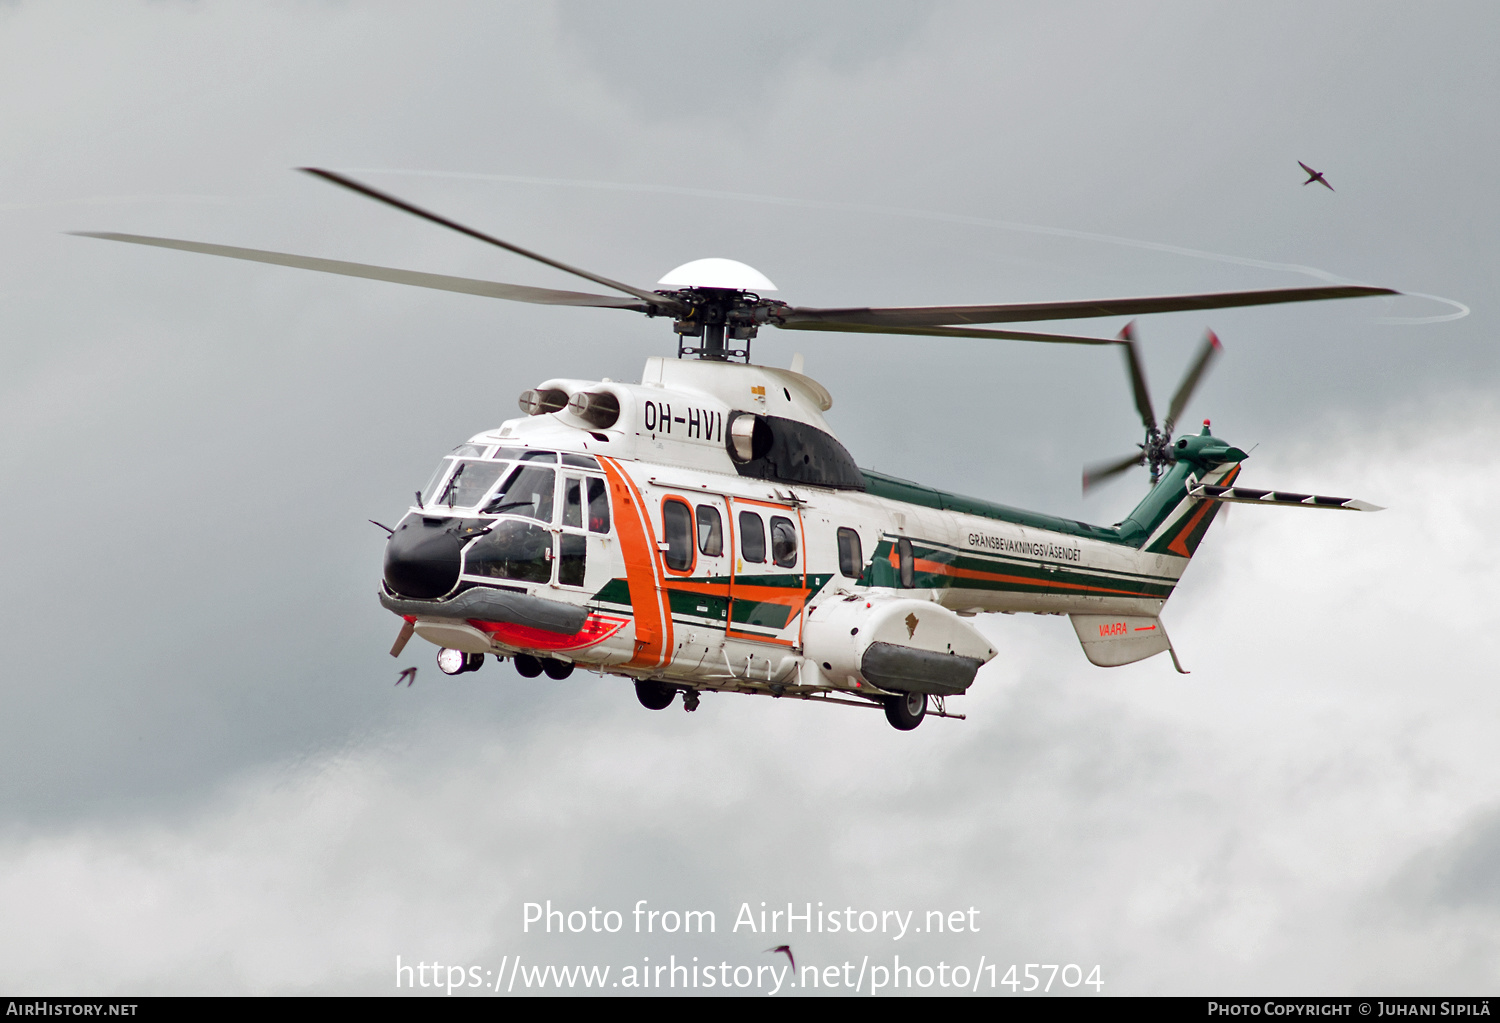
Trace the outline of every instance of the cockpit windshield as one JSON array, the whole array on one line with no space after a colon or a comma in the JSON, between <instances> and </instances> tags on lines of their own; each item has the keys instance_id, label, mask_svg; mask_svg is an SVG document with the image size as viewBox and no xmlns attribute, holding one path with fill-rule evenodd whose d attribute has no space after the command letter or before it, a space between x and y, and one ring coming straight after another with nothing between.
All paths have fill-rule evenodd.
<instances>
[{"instance_id":1,"label":"cockpit windshield","mask_svg":"<svg viewBox=\"0 0 1500 1023\"><path fill-rule=\"evenodd\" d=\"M485 514L526 516L544 522L550 522L552 518L555 473L553 469L524 464L515 470L483 510Z\"/></svg>"},{"instance_id":2,"label":"cockpit windshield","mask_svg":"<svg viewBox=\"0 0 1500 1023\"><path fill-rule=\"evenodd\" d=\"M451 452L441 463L418 498L422 508L469 509L483 505L480 514L523 516L547 523L552 520L558 461L560 457L564 465L599 470L599 463L591 456L521 448L489 448L465 443ZM599 519L601 526L594 531L608 531L608 506L603 499L603 480L591 479L589 483L589 504L591 520ZM603 511L596 514L595 505L602 505Z\"/></svg>"},{"instance_id":3,"label":"cockpit windshield","mask_svg":"<svg viewBox=\"0 0 1500 1023\"><path fill-rule=\"evenodd\" d=\"M464 459L458 460L453 472L433 503L447 507L470 507L480 502L508 465L503 463Z\"/></svg>"}]
</instances>

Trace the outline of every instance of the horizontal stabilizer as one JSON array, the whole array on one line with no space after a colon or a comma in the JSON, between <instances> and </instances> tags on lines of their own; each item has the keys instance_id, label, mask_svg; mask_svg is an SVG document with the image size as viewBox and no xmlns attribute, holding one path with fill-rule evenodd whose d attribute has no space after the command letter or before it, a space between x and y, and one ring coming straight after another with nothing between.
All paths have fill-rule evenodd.
<instances>
[{"instance_id":1,"label":"horizontal stabilizer","mask_svg":"<svg viewBox=\"0 0 1500 1023\"><path fill-rule=\"evenodd\" d=\"M1111 667L1132 663L1165 651L1171 652L1174 665L1179 672L1186 674L1178 661L1164 627L1158 618L1139 616L1114 616L1074 614L1069 616L1087 658L1097 666Z\"/></svg>"},{"instance_id":2,"label":"horizontal stabilizer","mask_svg":"<svg viewBox=\"0 0 1500 1023\"><path fill-rule=\"evenodd\" d=\"M1208 500L1230 503L1244 503L1360 511L1374 511L1385 510L1380 506L1354 499L1254 489L1242 487L1220 487L1200 484L1189 488L1189 496L1197 500Z\"/></svg>"}]
</instances>

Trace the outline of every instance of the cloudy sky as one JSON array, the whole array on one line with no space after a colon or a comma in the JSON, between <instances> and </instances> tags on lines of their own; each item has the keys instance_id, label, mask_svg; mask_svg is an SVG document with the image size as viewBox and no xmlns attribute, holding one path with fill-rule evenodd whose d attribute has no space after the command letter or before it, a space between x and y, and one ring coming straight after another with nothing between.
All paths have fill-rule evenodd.
<instances>
[{"instance_id":1,"label":"cloudy sky","mask_svg":"<svg viewBox=\"0 0 1500 1023\"><path fill-rule=\"evenodd\" d=\"M1495 294L1500 16L1491 5L705 2L458 4L148 2L105 5L9 1L0 3L0 437L5 612L0 630L0 987L33 993L392 993L396 959L497 970L505 963L629 965L688 959L765 966L770 936L730 928L741 903L916 913L976 908L979 933L793 937L802 963L1097 964L1107 993L1489 993L1500 979L1500 699L1489 654L1500 480ZM391 661L395 621L375 603L383 533L444 450L514 414L516 393L550 376L637 378L644 358L672 350L666 325L603 310L553 310L68 237L75 229L161 234L568 289L572 280L293 173L301 165L331 166L547 254L644 286L690 258L725 255L756 265L793 304L1027 301L1360 281L1433 297L1151 317L1138 326L1160 405L1210 325L1227 349L1188 415L1253 452L1245 482L1361 497L1390 508L1367 517L1240 508L1212 533L1164 615L1190 676L1160 658L1116 670L1092 668L1061 618L1000 618L983 624L1001 651L962 703L970 718L897 734L876 714L709 694L696 714L646 712L620 678L524 681L503 666L448 680L418 645ZM1140 435L1119 359L1102 349L766 332L756 359L785 366L796 351L836 398L830 420L862 465L1011 503L1112 523L1142 495L1140 477L1079 496L1080 466L1128 451ZM525 903L626 912L621 934L523 934ZM714 935L631 934L629 909L714 910ZM1298 159L1324 171L1338 191L1302 187ZM422 669L413 688L391 686L405 664Z\"/></svg>"}]
</instances>

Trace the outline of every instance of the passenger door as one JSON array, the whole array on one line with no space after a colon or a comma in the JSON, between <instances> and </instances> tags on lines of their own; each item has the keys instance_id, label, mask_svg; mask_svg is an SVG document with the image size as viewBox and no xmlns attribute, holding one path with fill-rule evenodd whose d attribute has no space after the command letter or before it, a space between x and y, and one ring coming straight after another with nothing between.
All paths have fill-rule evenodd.
<instances>
[{"instance_id":1,"label":"passenger door","mask_svg":"<svg viewBox=\"0 0 1500 1023\"><path fill-rule=\"evenodd\" d=\"M735 547L727 635L734 638L788 646L796 645L800 635L801 612L807 596L802 522L795 507L734 498L730 503Z\"/></svg>"}]
</instances>

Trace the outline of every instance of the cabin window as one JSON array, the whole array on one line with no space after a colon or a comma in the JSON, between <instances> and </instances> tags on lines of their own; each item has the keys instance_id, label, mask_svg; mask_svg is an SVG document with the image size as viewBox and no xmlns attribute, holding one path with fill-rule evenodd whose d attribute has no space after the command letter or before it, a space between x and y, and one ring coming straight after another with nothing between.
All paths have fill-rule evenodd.
<instances>
[{"instance_id":1,"label":"cabin window","mask_svg":"<svg viewBox=\"0 0 1500 1023\"><path fill-rule=\"evenodd\" d=\"M764 563L766 550L764 527L759 515L750 511L741 511L738 522L741 539L741 556L743 561L749 563Z\"/></svg>"},{"instance_id":2,"label":"cabin window","mask_svg":"<svg viewBox=\"0 0 1500 1023\"><path fill-rule=\"evenodd\" d=\"M862 574L863 562L861 540L858 532L850 528L838 528L837 537L840 573L849 578L859 578Z\"/></svg>"},{"instance_id":3,"label":"cabin window","mask_svg":"<svg viewBox=\"0 0 1500 1023\"><path fill-rule=\"evenodd\" d=\"M685 502L669 498L663 505L663 520L665 536L668 546L665 556L667 568L684 573L692 568L694 557L694 542L691 510Z\"/></svg>"},{"instance_id":4,"label":"cabin window","mask_svg":"<svg viewBox=\"0 0 1500 1023\"><path fill-rule=\"evenodd\" d=\"M556 453L548 451L536 451L527 451L521 455L521 461L526 462L532 461L556 464L557 460Z\"/></svg>"},{"instance_id":5,"label":"cabin window","mask_svg":"<svg viewBox=\"0 0 1500 1023\"><path fill-rule=\"evenodd\" d=\"M778 516L772 516L771 521L772 554L775 565L785 568L794 568L797 563L797 536L795 526L789 519Z\"/></svg>"},{"instance_id":6,"label":"cabin window","mask_svg":"<svg viewBox=\"0 0 1500 1023\"><path fill-rule=\"evenodd\" d=\"M898 557L900 585L904 588L914 588L914 557L911 543L909 539L903 538L898 541L896 546Z\"/></svg>"},{"instance_id":7,"label":"cabin window","mask_svg":"<svg viewBox=\"0 0 1500 1023\"><path fill-rule=\"evenodd\" d=\"M569 466L582 467L597 470L601 467L593 456L564 452L561 456L563 464Z\"/></svg>"},{"instance_id":8,"label":"cabin window","mask_svg":"<svg viewBox=\"0 0 1500 1023\"><path fill-rule=\"evenodd\" d=\"M605 481L598 478L589 478L586 483L589 521L588 527L591 532L607 534L610 530L610 513Z\"/></svg>"},{"instance_id":9,"label":"cabin window","mask_svg":"<svg viewBox=\"0 0 1500 1023\"><path fill-rule=\"evenodd\" d=\"M706 505L699 505L696 510L698 546L701 553L706 556L717 557L723 554L722 522L719 512L716 508Z\"/></svg>"},{"instance_id":10,"label":"cabin window","mask_svg":"<svg viewBox=\"0 0 1500 1023\"><path fill-rule=\"evenodd\" d=\"M553 513L554 470L535 466L523 465L515 470L483 510L485 514L526 516L543 522L551 522Z\"/></svg>"}]
</instances>

